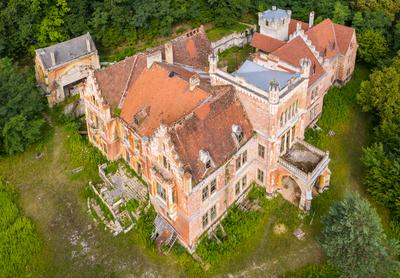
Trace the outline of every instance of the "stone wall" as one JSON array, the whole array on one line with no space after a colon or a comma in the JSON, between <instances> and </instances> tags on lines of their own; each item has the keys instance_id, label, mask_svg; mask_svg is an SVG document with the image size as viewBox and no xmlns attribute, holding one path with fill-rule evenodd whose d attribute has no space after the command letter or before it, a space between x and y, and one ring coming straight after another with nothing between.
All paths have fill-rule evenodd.
<instances>
[{"instance_id":1,"label":"stone wall","mask_svg":"<svg viewBox=\"0 0 400 278\"><path fill-rule=\"evenodd\" d=\"M247 44L250 43L253 36L254 32L256 32L256 26L252 25L244 31L240 33L239 32L235 32L229 35L225 36L219 40L215 42L211 42L211 47L214 53L217 54L226 50L234 46L242 47Z\"/></svg>"}]
</instances>

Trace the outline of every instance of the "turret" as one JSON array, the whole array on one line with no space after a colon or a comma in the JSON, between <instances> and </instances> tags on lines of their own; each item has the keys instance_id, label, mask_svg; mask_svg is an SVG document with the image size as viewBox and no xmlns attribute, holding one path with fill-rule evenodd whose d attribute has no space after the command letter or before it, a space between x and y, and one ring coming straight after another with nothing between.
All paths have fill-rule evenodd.
<instances>
[{"instance_id":1,"label":"turret","mask_svg":"<svg viewBox=\"0 0 400 278\"><path fill-rule=\"evenodd\" d=\"M209 66L209 71L210 75L211 73L215 73L218 68L218 55L217 55L213 53L208 56Z\"/></svg>"},{"instance_id":2,"label":"turret","mask_svg":"<svg viewBox=\"0 0 400 278\"><path fill-rule=\"evenodd\" d=\"M272 104L278 104L279 102L279 93L280 91L279 86L279 82L278 82L274 80L269 83L269 102Z\"/></svg>"},{"instance_id":3,"label":"turret","mask_svg":"<svg viewBox=\"0 0 400 278\"><path fill-rule=\"evenodd\" d=\"M302 77L305 78L309 78L311 69L311 63L310 59L306 58L302 58L300 61Z\"/></svg>"},{"instance_id":4,"label":"turret","mask_svg":"<svg viewBox=\"0 0 400 278\"><path fill-rule=\"evenodd\" d=\"M271 10L268 10L258 14L259 18L260 33L274 38L279 40L284 41L288 40L288 33L289 23L291 19L291 11L289 10L277 9L274 5Z\"/></svg>"}]
</instances>

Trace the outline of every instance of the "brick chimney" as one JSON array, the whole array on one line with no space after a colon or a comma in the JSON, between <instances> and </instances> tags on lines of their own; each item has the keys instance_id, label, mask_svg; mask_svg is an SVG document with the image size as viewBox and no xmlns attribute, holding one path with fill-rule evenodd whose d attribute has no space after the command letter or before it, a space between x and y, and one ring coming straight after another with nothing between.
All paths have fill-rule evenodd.
<instances>
[{"instance_id":1,"label":"brick chimney","mask_svg":"<svg viewBox=\"0 0 400 278\"><path fill-rule=\"evenodd\" d=\"M171 42L170 41L166 43L164 47L165 49L165 58L167 63L172 64L173 64L173 46Z\"/></svg>"}]
</instances>

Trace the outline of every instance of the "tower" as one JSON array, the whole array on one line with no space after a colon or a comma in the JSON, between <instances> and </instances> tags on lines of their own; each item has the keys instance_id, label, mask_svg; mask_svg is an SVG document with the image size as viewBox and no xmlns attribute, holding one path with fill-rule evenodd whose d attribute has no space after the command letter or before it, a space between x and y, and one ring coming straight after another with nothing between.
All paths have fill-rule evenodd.
<instances>
[{"instance_id":1,"label":"tower","mask_svg":"<svg viewBox=\"0 0 400 278\"><path fill-rule=\"evenodd\" d=\"M274 38L283 41L289 40L288 39L289 23L291 19L291 11L289 10L277 9L274 5L271 10L268 10L258 14L259 18L260 33Z\"/></svg>"}]
</instances>

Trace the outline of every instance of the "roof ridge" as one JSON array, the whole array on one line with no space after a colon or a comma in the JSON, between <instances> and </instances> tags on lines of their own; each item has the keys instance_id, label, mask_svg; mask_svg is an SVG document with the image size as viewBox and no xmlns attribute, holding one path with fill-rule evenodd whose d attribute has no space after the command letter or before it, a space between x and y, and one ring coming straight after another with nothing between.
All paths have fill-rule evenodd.
<instances>
[{"instance_id":1,"label":"roof ridge","mask_svg":"<svg viewBox=\"0 0 400 278\"><path fill-rule=\"evenodd\" d=\"M117 107L118 107L120 110L122 106L127 94L128 88L131 80L132 74L133 76L134 69L136 65L136 63L140 54L136 55L135 56L135 60L133 61L129 76L126 83L125 88L121 97L119 103Z\"/></svg>"}]
</instances>

